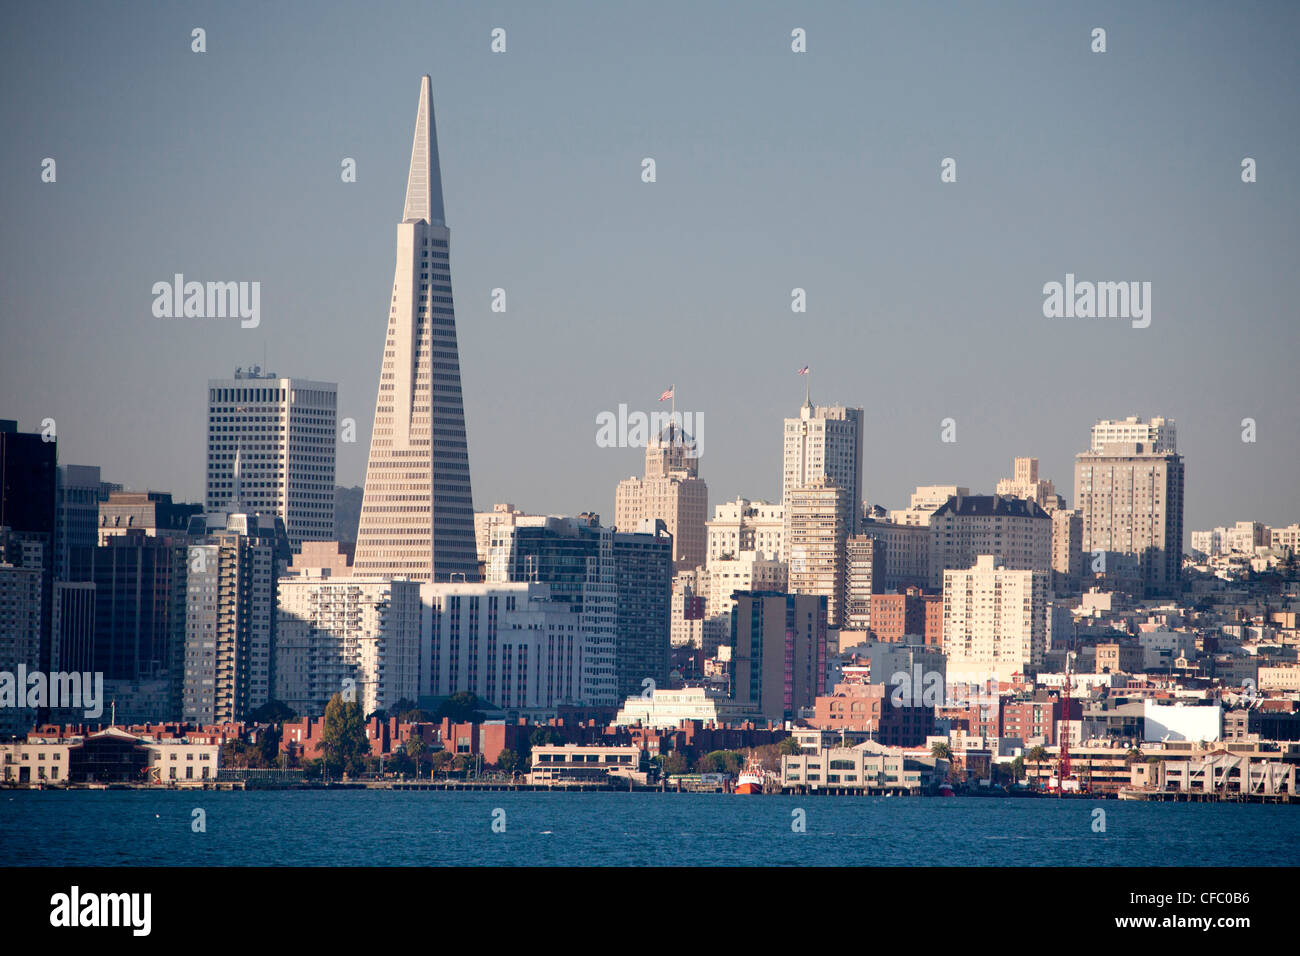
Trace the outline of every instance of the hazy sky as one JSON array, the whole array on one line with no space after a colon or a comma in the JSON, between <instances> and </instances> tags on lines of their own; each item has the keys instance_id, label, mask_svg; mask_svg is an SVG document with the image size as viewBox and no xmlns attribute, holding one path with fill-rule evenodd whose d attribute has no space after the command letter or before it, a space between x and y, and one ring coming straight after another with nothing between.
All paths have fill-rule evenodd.
<instances>
[{"instance_id":1,"label":"hazy sky","mask_svg":"<svg viewBox=\"0 0 1300 956\"><path fill-rule=\"evenodd\" d=\"M476 507L507 499L531 511L612 513L615 482L642 469L642 451L596 447L596 415L624 403L648 412L675 382L679 409L705 415L702 468L712 499L780 496L781 418L797 413L810 364L814 399L866 408L865 496L898 508L916 484L958 483L988 493L1018 454L1033 454L1073 505L1072 461L1098 417L1174 416L1187 466L1187 528L1251 518L1281 525L1300 520L1297 290L1300 79L1297 6L1210 3L1018 4L689 3L121 4L10 3L1 44L0 415L29 430L56 419L61 463L101 464L105 479L202 500L206 380L257 363L284 375L338 381L340 414L358 420L358 442L339 446L338 483L363 481L420 75L433 76ZM261 327L243 330L237 320L153 318L151 286L180 272L189 279L261 281ZM1116 319L1045 319L1043 283L1077 279L1152 282L1151 327ZM1242 157L1257 160L1258 183L1241 182ZM1107 53L1090 52L1092 28L1106 28ZM507 53L490 52L492 28L506 29ZM940 442L940 420L956 419L957 442ZM507 289L507 313L489 310L494 287ZM943 158L956 159L957 182L939 182ZM791 312L792 288L807 290L807 313ZM793 28L807 30L807 53L791 53ZM42 158L56 159L57 182L41 183ZM657 183L641 182L642 158L656 159ZM205 29L207 53L191 53L192 28ZM341 182L343 158L356 159L358 182ZM1240 441L1245 417L1257 420L1258 442Z\"/></svg>"}]
</instances>

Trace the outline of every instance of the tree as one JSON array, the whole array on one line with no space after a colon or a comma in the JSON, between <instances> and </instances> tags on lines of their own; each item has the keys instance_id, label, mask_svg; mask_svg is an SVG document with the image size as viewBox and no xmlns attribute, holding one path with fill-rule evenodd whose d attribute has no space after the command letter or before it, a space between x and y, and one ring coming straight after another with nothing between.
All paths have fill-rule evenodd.
<instances>
[{"instance_id":1,"label":"tree","mask_svg":"<svg viewBox=\"0 0 1300 956\"><path fill-rule=\"evenodd\" d=\"M1011 762L1012 781L1018 782L1024 779L1025 775L1025 761L1023 756L1017 755Z\"/></svg>"},{"instance_id":2,"label":"tree","mask_svg":"<svg viewBox=\"0 0 1300 956\"><path fill-rule=\"evenodd\" d=\"M1039 772L1042 761L1046 759L1047 753L1045 748L1041 745L1035 745L1026 752L1025 757L1035 765L1035 782L1039 783Z\"/></svg>"},{"instance_id":3,"label":"tree","mask_svg":"<svg viewBox=\"0 0 1300 956\"><path fill-rule=\"evenodd\" d=\"M259 767L270 768L276 766L282 737L282 730L280 725L276 724L265 728L258 733L258 740L255 746L257 753L257 762Z\"/></svg>"},{"instance_id":4,"label":"tree","mask_svg":"<svg viewBox=\"0 0 1300 956\"><path fill-rule=\"evenodd\" d=\"M434 752L431 759L432 769L431 773L435 772L441 774L445 774L449 765L452 763L453 756L445 750L441 750Z\"/></svg>"},{"instance_id":5,"label":"tree","mask_svg":"<svg viewBox=\"0 0 1300 956\"><path fill-rule=\"evenodd\" d=\"M360 705L356 701L345 702L340 694L335 694L326 706L321 728L321 747L327 773L344 771L356 774L364 769L364 757L369 754L370 746L362 717Z\"/></svg>"},{"instance_id":6,"label":"tree","mask_svg":"<svg viewBox=\"0 0 1300 956\"><path fill-rule=\"evenodd\" d=\"M418 780L419 776L421 759L427 751L427 746L422 738L418 736L412 736L407 739L403 746L403 752L408 759L414 761L415 765L415 775Z\"/></svg>"},{"instance_id":7,"label":"tree","mask_svg":"<svg viewBox=\"0 0 1300 956\"><path fill-rule=\"evenodd\" d=\"M688 763L685 756L681 752L674 750L663 756L661 772L665 777L684 774L688 772Z\"/></svg>"},{"instance_id":8,"label":"tree","mask_svg":"<svg viewBox=\"0 0 1300 956\"><path fill-rule=\"evenodd\" d=\"M248 722L262 724L271 723L278 724L297 718L297 712L280 701L272 699L251 712L248 716Z\"/></svg>"},{"instance_id":9,"label":"tree","mask_svg":"<svg viewBox=\"0 0 1300 956\"><path fill-rule=\"evenodd\" d=\"M795 737L791 736L783 739L777 745L778 753L782 755L796 755L800 754L802 749L798 741Z\"/></svg>"},{"instance_id":10,"label":"tree","mask_svg":"<svg viewBox=\"0 0 1300 956\"><path fill-rule=\"evenodd\" d=\"M932 758L945 760L951 763L953 759L952 751L948 743L941 741L936 741L931 746L930 754Z\"/></svg>"},{"instance_id":11,"label":"tree","mask_svg":"<svg viewBox=\"0 0 1300 956\"><path fill-rule=\"evenodd\" d=\"M563 744L563 736L556 728L549 726L541 726L534 729L530 736L529 741L532 747Z\"/></svg>"},{"instance_id":12,"label":"tree","mask_svg":"<svg viewBox=\"0 0 1300 956\"><path fill-rule=\"evenodd\" d=\"M498 769L505 773L512 773L518 767L518 755L513 751L509 749L502 749L497 756L496 765Z\"/></svg>"},{"instance_id":13,"label":"tree","mask_svg":"<svg viewBox=\"0 0 1300 956\"><path fill-rule=\"evenodd\" d=\"M417 764L414 763L404 748L400 748L390 753L386 769L390 772L404 776L417 768Z\"/></svg>"},{"instance_id":14,"label":"tree","mask_svg":"<svg viewBox=\"0 0 1300 956\"><path fill-rule=\"evenodd\" d=\"M466 692L459 692L444 699L434 716L437 721L447 717L454 723L474 722L482 719L484 703L476 695Z\"/></svg>"},{"instance_id":15,"label":"tree","mask_svg":"<svg viewBox=\"0 0 1300 956\"><path fill-rule=\"evenodd\" d=\"M739 773L744 763L743 756L739 752L726 750L718 750L702 755L697 761L696 771L702 773L726 773L734 775Z\"/></svg>"}]
</instances>

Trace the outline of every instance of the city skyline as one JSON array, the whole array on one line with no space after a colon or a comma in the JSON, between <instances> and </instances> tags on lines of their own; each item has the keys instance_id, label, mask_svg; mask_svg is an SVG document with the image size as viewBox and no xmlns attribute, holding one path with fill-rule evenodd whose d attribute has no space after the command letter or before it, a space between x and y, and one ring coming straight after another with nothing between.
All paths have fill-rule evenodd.
<instances>
[{"instance_id":1,"label":"city skyline","mask_svg":"<svg viewBox=\"0 0 1300 956\"><path fill-rule=\"evenodd\" d=\"M1236 21L1226 12L1193 12L1179 41L1154 16L1116 6L1083 16L1027 9L1018 17L950 11L938 27L965 42L946 45L893 13L758 10L740 24L715 11L691 11L692 33L624 11L502 14L508 52L490 52L491 21L448 8L436 37L392 37L381 23L344 21L332 8L312 36L330 57L364 56L384 38L395 50L377 69L352 71L324 102L314 102L282 66L257 65L270 43L292 64L309 55L282 41L297 25L290 7L251 18L204 12L209 52L191 52L189 13L149 18L84 10L92 30L66 37L52 20L30 20L0 69L21 95L4 103L6 121L27 150L6 150L5 340L29 344L0 356L0 406L26 430L56 420L62 462L100 465L107 480L202 501L204 380L256 362L283 375L339 383L339 417L357 421L356 442L339 445L338 484L363 484L379 302L391 251L384 243L410 130L403 90L431 64L443 123L443 164L455 178L462 353L473 369L464 398L482 510L503 499L531 511L612 513L615 483L638 470L644 450L599 448L595 417L623 403L651 412L663 387L677 382L680 407L708 415L710 440L702 461L716 504L738 496L778 500L780 425L804 397L798 366L812 365L814 402L863 406L866 500L898 508L916 484L955 483L988 493L1014 456L1035 456L1073 508L1072 465L1096 419L1164 415L1180 422L1180 450L1189 464L1185 528L1207 528L1243 519L1286 525L1299 440L1290 367L1298 340L1289 227L1300 205L1283 157L1296 154L1294 124L1278 123L1297 68L1276 25ZM261 325L154 318L149 287L174 275L263 283ZM1101 319L1044 319L1042 286L1065 277L1153 282L1152 324L1143 330ZM190 115L196 131L177 140L164 167L131 137L151 115ZM100 103L50 63L76 56L103 79ZM655 64L673 49L678 73L622 80L622 63ZM1111 50L1092 55L1086 40L1094 19L1110 29ZM1256 73L1216 70L1250 46ZM1057 80L1046 92L1025 81L1050 60ZM999 71L988 60L1012 41L1021 59ZM170 78L136 96L135 69ZM808 53L790 53L791 27L808 28ZM873 112L835 110L879 89ZM1259 160L1259 182L1240 181L1241 157ZM57 182L40 182L40 159L59 158ZM1070 231L1042 235L1043 205ZM1086 135L1053 134L1081 111ZM520 461L555 461L520 483ZM956 157L957 182L941 183L940 161ZM1188 123L1216 147L1186 148ZM790 312L793 288L806 289L808 312ZM1258 441L1241 442L1242 418L1258 421ZM957 443L940 442L941 422L955 418ZM657 159L657 182L640 180L645 156ZM579 57L586 70L554 73L562 58ZM255 158L230 150L251 136L260 144ZM355 159L357 182L340 181L340 162ZM490 311L495 288L507 292L507 312ZM557 105L586 103L589 121ZM157 349L187 358L156 365Z\"/></svg>"}]
</instances>

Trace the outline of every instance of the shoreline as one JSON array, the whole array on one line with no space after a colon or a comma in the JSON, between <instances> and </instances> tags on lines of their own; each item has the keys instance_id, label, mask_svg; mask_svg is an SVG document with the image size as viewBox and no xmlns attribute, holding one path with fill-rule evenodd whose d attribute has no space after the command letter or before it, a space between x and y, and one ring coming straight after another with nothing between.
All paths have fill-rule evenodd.
<instances>
[{"instance_id":1,"label":"shoreline","mask_svg":"<svg viewBox=\"0 0 1300 956\"><path fill-rule=\"evenodd\" d=\"M431 791L454 792L608 793L657 793L666 795L725 794L721 789L682 789L651 786L625 786L609 783L537 784L500 782L408 781L287 782L280 784L258 781L209 781L195 784L80 783L50 786L16 785L0 786L0 791L96 792L101 791L188 792L240 791L255 792L320 791ZM781 796L863 798L902 797L916 799L1007 799L1115 801L1165 803L1236 803L1290 805L1300 804L1297 794L1221 794L1200 792L1123 790L1118 792L1061 794L1032 791L964 791L947 798L935 793L899 790L865 790L837 788L819 788L812 790L800 787L783 789L761 794L726 794L734 796Z\"/></svg>"}]
</instances>

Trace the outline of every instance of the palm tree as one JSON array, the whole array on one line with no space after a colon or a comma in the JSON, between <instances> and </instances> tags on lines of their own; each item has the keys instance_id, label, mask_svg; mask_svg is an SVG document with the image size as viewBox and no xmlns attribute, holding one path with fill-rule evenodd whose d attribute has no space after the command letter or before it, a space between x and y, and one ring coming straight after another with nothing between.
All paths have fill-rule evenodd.
<instances>
[{"instance_id":1,"label":"palm tree","mask_svg":"<svg viewBox=\"0 0 1300 956\"><path fill-rule=\"evenodd\" d=\"M416 767L415 774L417 781L420 774L420 761L427 748L425 743L421 737L416 736L412 736L405 741L403 748L407 756L415 760Z\"/></svg>"},{"instance_id":2,"label":"palm tree","mask_svg":"<svg viewBox=\"0 0 1300 956\"><path fill-rule=\"evenodd\" d=\"M1046 749L1041 745L1036 745L1029 749L1025 755L1027 759L1033 762L1035 767L1035 782L1040 784L1039 775L1040 765L1047 755Z\"/></svg>"},{"instance_id":3,"label":"palm tree","mask_svg":"<svg viewBox=\"0 0 1300 956\"><path fill-rule=\"evenodd\" d=\"M939 760L946 760L949 764L949 774L950 780L955 769L955 763L951 749L947 742L939 741L932 743L930 753L932 758Z\"/></svg>"}]
</instances>

